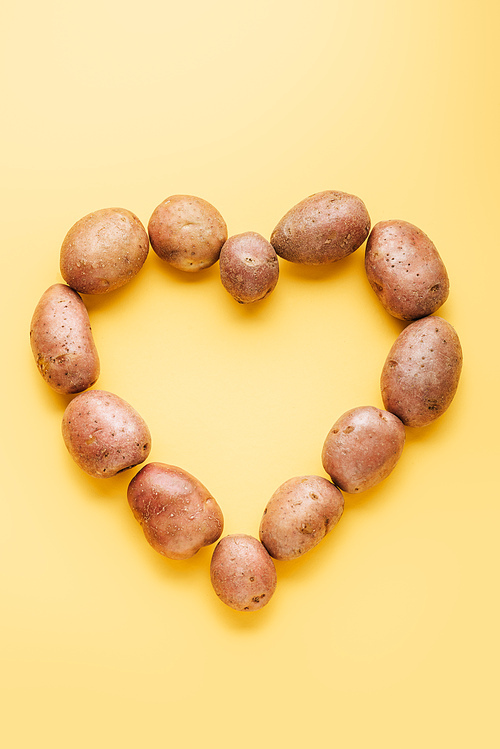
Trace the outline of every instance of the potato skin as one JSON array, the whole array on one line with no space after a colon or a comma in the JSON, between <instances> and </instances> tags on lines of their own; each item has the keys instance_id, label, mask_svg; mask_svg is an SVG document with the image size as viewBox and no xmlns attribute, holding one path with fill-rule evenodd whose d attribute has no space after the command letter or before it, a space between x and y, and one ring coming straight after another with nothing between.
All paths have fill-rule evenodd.
<instances>
[{"instance_id":1,"label":"potato skin","mask_svg":"<svg viewBox=\"0 0 500 749\"><path fill-rule=\"evenodd\" d=\"M360 247L368 236L370 229L370 218L364 204L358 197L339 191L323 191L310 196L291 208L279 222L272 233L270 241L278 255L292 262L313 265L332 263L346 257Z\"/></svg>"},{"instance_id":2,"label":"potato skin","mask_svg":"<svg viewBox=\"0 0 500 749\"><path fill-rule=\"evenodd\" d=\"M87 310L79 294L65 284L54 284L45 291L35 308L30 327L30 341L33 354L39 371L46 382L57 392L67 394L78 393L85 390L95 383L100 373L100 366L98 354L93 337Z\"/></svg>"},{"instance_id":3,"label":"potato skin","mask_svg":"<svg viewBox=\"0 0 500 749\"><path fill-rule=\"evenodd\" d=\"M235 534L224 537L217 545L212 556L210 571L211 581L216 594L225 604L238 611L253 611L260 609L268 603L275 590L277 582L277 576L273 561L264 547L256 538L243 534Z\"/></svg>"},{"instance_id":4,"label":"potato skin","mask_svg":"<svg viewBox=\"0 0 500 749\"><path fill-rule=\"evenodd\" d=\"M157 552L171 559L178 560L190 558L202 548L217 541L223 530L224 521L221 509L209 492L195 477L178 467L156 462L150 463L140 470L130 483L127 494L129 503L135 518L142 526L146 539Z\"/></svg>"},{"instance_id":5,"label":"potato skin","mask_svg":"<svg viewBox=\"0 0 500 749\"><path fill-rule=\"evenodd\" d=\"M189 272L195 272L213 265L219 258L221 249L227 238L227 227L223 218L217 209L203 198L187 195L172 195L155 208L148 224L148 230L151 244L157 255L177 269Z\"/></svg>"},{"instance_id":6,"label":"potato skin","mask_svg":"<svg viewBox=\"0 0 500 749\"><path fill-rule=\"evenodd\" d=\"M69 286L81 293L92 294L103 294L115 290L130 281L139 271L146 260L149 249L149 240L145 228L137 217L130 211L120 208L105 208L89 214L80 219L68 232L62 244L60 256L60 267L62 276Z\"/></svg>"},{"instance_id":7,"label":"potato skin","mask_svg":"<svg viewBox=\"0 0 500 749\"><path fill-rule=\"evenodd\" d=\"M411 427L419 427L428 425L444 413L452 402L457 389L462 367L462 351L459 339L453 327L445 320L437 316L430 316L411 323L400 334L391 348L383 368L381 379L382 398L386 409L399 417L404 424Z\"/></svg>"},{"instance_id":8,"label":"potato skin","mask_svg":"<svg viewBox=\"0 0 500 749\"><path fill-rule=\"evenodd\" d=\"M433 314L446 300L449 293L449 280L445 266L435 246L426 234L413 224L398 219L376 223L368 239L365 256L365 267L368 280L383 306L391 315L404 320L418 319Z\"/></svg>"},{"instance_id":9,"label":"potato skin","mask_svg":"<svg viewBox=\"0 0 500 749\"><path fill-rule=\"evenodd\" d=\"M277 284L279 275L279 265L278 258L272 246L266 239L256 232L247 232L231 237L225 242L221 250L219 261L220 275L222 284L238 303L252 303L263 299L271 293Z\"/></svg>"},{"instance_id":10,"label":"potato skin","mask_svg":"<svg viewBox=\"0 0 500 749\"><path fill-rule=\"evenodd\" d=\"M104 390L89 390L76 396L68 405L63 416L62 431L64 441L69 452L77 464L88 474L97 478L107 478L113 476L146 460L151 448L151 437L148 427L140 415L125 401L118 396Z\"/></svg>"},{"instance_id":11,"label":"potato skin","mask_svg":"<svg viewBox=\"0 0 500 749\"><path fill-rule=\"evenodd\" d=\"M329 480L319 476L300 476L288 480L276 490L265 508L259 531L260 540L272 557L279 560L289 560L299 557L318 544L331 529L336 525L343 513L344 501L342 494Z\"/></svg>"},{"instance_id":12,"label":"potato skin","mask_svg":"<svg viewBox=\"0 0 500 749\"><path fill-rule=\"evenodd\" d=\"M323 447L322 460L325 471L339 488L348 493L359 493L373 487L386 478L394 468L402 453L406 436L402 422L393 414L371 406L364 406L349 410L337 420L328 434Z\"/></svg>"}]
</instances>

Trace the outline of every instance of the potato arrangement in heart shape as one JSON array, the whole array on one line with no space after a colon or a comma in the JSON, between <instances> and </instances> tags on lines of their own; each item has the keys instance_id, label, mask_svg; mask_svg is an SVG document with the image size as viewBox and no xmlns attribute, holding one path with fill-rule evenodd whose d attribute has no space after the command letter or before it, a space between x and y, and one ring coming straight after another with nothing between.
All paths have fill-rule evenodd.
<instances>
[{"instance_id":1,"label":"potato arrangement in heart shape","mask_svg":"<svg viewBox=\"0 0 500 749\"><path fill-rule=\"evenodd\" d=\"M61 246L60 267L65 284L58 282L45 291L37 304L31 322L30 339L35 362L44 380L58 393L75 395L65 409L61 431L68 451L80 468L95 478L108 478L145 462L151 450L151 435L145 422L132 406L115 394L91 388L99 377L100 365L87 311L80 294L107 294L127 283L142 269L150 244L161 259L182 271L197 272L219 261L221 283L239 304L252 304L270 295L279 280L279 257L296 264L323 265L336 262L357 250L367 240L365 259L367 279L386 311L408 323L391 348L381 374L381 393L385 410L369 405L354 408L337 418L325 440L321 459L328 478L312 475L293 477L277 488L264 509L258 539L242 533L222 537L224 519L220 506L201 482L182 468L159 462L144 465L130 481L127 494L129 505L147 540L157 552L173 560L187 559L217 541L209 571L214 591L225 604L238 611L255 611L269 603L278 580L273 560L295 559L314 547L338 524L344 509L344 493L364 492L386 479L397 464L405 444L405 427L424 427L446 412L457 390L462 364L462 350L453 326L434 314L449 296L447 271L432 241L418 227L401 220L382 221L372 228L365 204L358 197L337 191L324 191L308 197L290 209L277 224L269 241L254 231L229 237L223 216L203 198L174 194L155 208L146 229L132 212L119 208L102 209L81 218L68 232Z\"/></svg>"}]
</instances>

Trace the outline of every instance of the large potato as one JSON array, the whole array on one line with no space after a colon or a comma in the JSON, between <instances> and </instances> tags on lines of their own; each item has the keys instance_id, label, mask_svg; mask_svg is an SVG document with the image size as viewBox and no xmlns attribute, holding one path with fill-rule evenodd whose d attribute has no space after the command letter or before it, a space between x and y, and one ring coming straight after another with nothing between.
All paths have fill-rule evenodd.
<instances>
[{"instance_id":1,"label":"large potato","mask_svg":"<svg viewBox=\"0 0 500 749\"><path fill-rule=\"evenodd\" d=\"M405 430L401 421L391 413L371 406L353 408L343 414L335 423L326 438L323 449L322 458L324 469L339 488L349 493L358 493L371 488L386 478L395 466L401 455L405 441Z\"/></svg>"},{"instance_id":2,"label":"large potato","mask_svg":"<svg viewBox=\"0 0 500 749\"><path fill-rule=\"evenodd\" d=\"M215 542L221 535L224 523L222 511L215 500L204 486L192 475L180 468L162 463L148 463L131 481L128 488L128 500L133 513L143 529L146 539L157 552L171 559L177 560L190 558L202 548Z\"/></svg>"},{"instance_id":3,"label":"large potato","mask_svg":"<svg viewBox=\"0 0 500 749\"><path fill-rule=\"evenodd\" d=\"M246 232L241 234L230 237L223 246L219 257L220 277L224 288L240 303L251 303L262 299L272 292L277 283L279 275L279 264L277 256L272 246L266 239L256 232Z\"/></svg>"},{"instance_id":4,"label":"large potato","mask_svg":"<svg viewBox=\"0 0 500 749\"><path fill-rule=\"evenodd\" d=\"M409 324L398 337L392 347L384 365L381 377L381 388L383 401L386 409L399 417L404 424L411 427L420 427L429 424L445 412L452 401L457 389L462 367L462 352L460 342L454 329L448 322L437 316L429 316Z\"/></svg>"},{"instance_id":5,"label":"large potato","mask_svg":"<svg viewBox=\"0 0 500 749\"><path fill-rule=\"evenodd\" d=\"M111 393L100 390L89 390L76 396L68 405L63 416L62 427L63 438L69 452L77 464L92 477L107 478L143 462L149 454L151 447L151 438L149 430L143 419L126 401Z\"/></svg>"},{"instance_id":6,"label":"large potato","mask_svg":"<svg viewBox=\"0 0 500 749\"><path fill-rule=\"evenodd\" d=\"M227 238L227 228L223 218L217 209L204 199L188 195L173 195L166 199L154 210L148 225L149 236L153 249L160 258L179 270L194 272L211 266L218 260L222 246Z\"/></svg>"},{"instance_id":7,"label":"large potato","mask_svg":"<svg viewBox=\"0 0 500 749\"><path fill-rule=\"evenodd\" d=\"M449 281L445 266L435 246L426 234L414 225L404 221L391 220L377 223L368 238L365 256L365 268L369 282L385 309L395 317L405 320L413 320L433 314L446 300L449 292Z\"/></svg>"},{"instance_id":8,"label":"large potato","mask_svg":"<svg viewBox=\"0 0 500 749\"><path fill-rule=\"evenodd\" d=\"M54 284L45 291L36 307L31 321L30 336L31 347L38 368L45 381L57 392L68 394L80 392L90 387L98 379L100 368L98 353L93 338L87 310L80 296L74 290L63 284Z\"/></svg>"},{"instance_id":9,"label":"large potato","mask_svg":"<svg viewBox=\"0 0 500 749\"><path fill-rule=\"evenodd\" d=\"M276 571L272 559L262 544L256 538L242 534L235 534L224 537L217 545L212 556L210 569L211 581L215 592L223 602L232 608L239 611L253 611L261 608L268 603L275 590L277 582Z\"/></svg>"},{"instance_id":10,"label":"large potato","mask_svg":"<svg viewBox=\"0 0 500 749\"><path fill-rule=\"evenodd\" d=\"M342 515L344 507L343 497L339 489L326 479L318 476L301 476L290 479L280 486L273 495L265 508L259 531L260 540L272 557L279 560L289 560L300 556L318 544L337 523Z\"/></svg>"},{"instance_id":11,"label":"large potato","mask_svg":"<svg viewBox=\"0 0 500 749\"><path fill-rule=\"evenodd\" d=\"M91 213L79 220L68 232L61 247L60 266L62 276L69 285L80 293L93 294L103 294L114 290L124 285L138 273L145 261L149 250L149 240L145 229L139 219L130 211L120 208L106 208Z\"/></svg>"},{"instance_id":12,"label":"large potato","mask_svg":"<svg viewBox=\"0 0 500 749\"><path fill-rule=\"evenodd\" d=\"M363 202L356 196L337 191L323 191L310 196L291 208L279 222L272 233L270 241L278 255L292 262L313 265L332 263L354 252L367 239L370 229L370 218Z\"/></svg>"}]
</instances>

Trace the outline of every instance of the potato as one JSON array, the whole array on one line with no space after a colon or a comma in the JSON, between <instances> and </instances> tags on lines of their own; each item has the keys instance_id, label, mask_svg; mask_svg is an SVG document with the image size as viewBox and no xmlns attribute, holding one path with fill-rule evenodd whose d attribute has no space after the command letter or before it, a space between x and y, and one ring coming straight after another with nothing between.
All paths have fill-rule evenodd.
<instances>
[{"instance_id":1,"label":"potato","mask_svg":"<svg viewBox=\"0 0 500 749\"><path fill-rule=\"evenodd\" d=\"M365 256L365 269L370 284L385 309L395 317L405 320L413 320L433 314L446 300L449 292L449 280L445 266L435 246L425 233L415 226L405 221L390 220L377 223L368 238Z\"/></svg>"},{"instance_id":2,"label":"potato","mask_svg":"<svg viewBox=\"0 0 500 749\"><path fill-rule=\"evenodd\" d=\"M276 572L273 561L264 547L256 538L242 534L235 534L224 537L217 545L212 556L210 570L211 582L216 593L223 602L232 608L239 611L252 611L260 609L268 603L275 590L277 582Z\"/></svg>"},{"instance_id":3,"label":"potato","mask_svg":"<svg viewBox=\"0 0 500 749\"><path fill-rule=\"evenodd\" d=\"M322 539L337 523L342 515L344 507L344 500L340 490L322 476L301 476L290 479L280 486L273 495L265 508L259 531L260 540L272 557L279 560L290 560L302 555L318 544Z\"/></svg>"},{"instance_id":4,"label":"potato","mask_svg":"<svg viewBox=\"0 0 500 749\"><path fill-rule=\"evenodd\" d=\"M218 260L222 246L227 238L227 227L220 213L207 201L198 197L187 195L173 195L163 201L153 212L148 225L149 236L153 249L160 258L179 270L194 272L211 266Z\"/></svg>"},{"instance_id":5,"label":"potato","mask_svg":"<svg viewBox=\"0 0 500 749\"><path fill-rule=\"evenodd\" d=\"M149 454L151 447L151 437L148 427L140 415L125 401L112 393L100 390L89 390L76 396L68 405L63 416L62 427L63 438L69 452L77 464L92 477L107 478L143 462Z\"/></svg>"},{"instance_id":6,"label":"potato","mask_svg":"<svg viewBox=\"0 0 500 749\"><path fill-rule=\"evenodd\" d=\"M358 197L338 191L323 191L310 196L291 208L279 222L272 233L270 241L278 255L292 262L313 265L332 263L349 255L362 245L370 232L370 218L364 204Z\"/></svg>"},{"instance_id":7,"label":"potato","mask_svg":"<svg viewBox=\"0 0 500 749\"><path fill-rule=\"evenodd\" d=\"M130 482L127 495L130 506L135 517L142 527L147 540L157 552L171 559L177 560L190 558L202 548L215 542L222 533L224 521L222 512L218 504L205 487L192 475L180 468L162 463L148 463Z\"/></svg>"},{"instance_id":8,"label":"potato","mask_svg":"<svg viewBox=\"0 0 500 749\"><path fill-rule=\"evenodd\" d=\"M386 409L399 417L404 424L411 427L421 427L429 424L444 413L451 403L457 389L462 367L462 352L459 339L453 327L445 320L437 316L430 316L411 323L403 330L394 343L384 365L381 377L381 388L383 401Z\"/></svg>"},{"instance_id":9,"label":"potato","mask_svg":"<svg viewBox=\"0 0 500 749\"><path fill-rule=\"evenodd\" d=\"M221 281L225 289L240 303L251 303L262 299L272 292L278 282L279 272L279 265L277 256L272 246L266 239L256 232L247 232L230 237L222 247L219 260L220 274Z\"/></svg>"},{"instance_id":10,"label":"potato","mask_svg":"<svg viewBox=\"0 0 500 749\"><path fill-rule=\"evenodd\" d=\"M69 285L80 293L93 294L101 294L110 292L126 284L138 273L145 261L149 250L149 239L144 227L137 217L128 210L120 208L106 208L91 213L79 220L68 232L61 247L60 266L62 276Z\"/></svg>"},{"instance_id":11,"label":"potato","mask_svg":"<svg viewBox=\"0 0 500 749\"><path fill-rule=\"evenodd\" d=\"M93 338L87 309L78 293L64 284L54 284L45 291L36 307L31 321L30 340L32 351L38 368L45 381L57 392L68 394L81 392L95 383L99 376L100 366L98 354Z\"/></svg>"},{"instance_id":12,"label":"potato","mask_svg":"<svg viewBox=\"0 0 500 749\"><path fill-rule=\"evenodd\" d=\"M343 414L335 423L326 438L322 453L322 460L325 471L339 488L348 493L358 493L373 487L387 477L394 468L402 453L406 435L402 422L393 414L371 406L353 408Z\"/></svg>"}]
</instances>

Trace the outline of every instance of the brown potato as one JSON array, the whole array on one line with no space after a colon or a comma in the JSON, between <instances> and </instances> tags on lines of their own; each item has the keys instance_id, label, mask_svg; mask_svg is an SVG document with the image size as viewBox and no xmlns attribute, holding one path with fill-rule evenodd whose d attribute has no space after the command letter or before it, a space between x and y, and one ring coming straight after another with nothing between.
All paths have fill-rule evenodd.
<instances>
[{"instance_id":1,"label":"brown potato","mask_svg":"<svg viewBox=\"0 0 500 749\"><path fill-rule=\"evenodd\" d=\"M279 262L273 247L266 239L256 232L246 232L229 238L222 247L219 260L220 274L221 281L225 289L240 303L250 303L261 300L270 294L277 284L279 275Z\"/></svg>"},{"instance_id":2,"label":"brown potato","mask_svg":"<svg viewBox=\"0 0 500 749\"><path fill-rule=\"evenodd\" d=\"M79 220L68 232L61 247L60 266L62 276L69 285L80 293L93 294L102 294L115 290L130 281L139 271L146 260L149 249L149 240L145 229L137 217L128 210L120 208L106 208L91 213Z\"/></svg>"},{"instance_id":3,"label":"brown potato","mask_svg":"<svg viewBox=\"0 0 500 749\"><path fill-rule=\"evenodd\" d=\"M187 195L172 195L155 208L148 225L148 232L153 249L160 258L179 270L194 272L208 267L217 262L222 247L227 238L227 227L221 214L207 201L198 197Z\"/></svg>"},{"instance_id":4,"label":"brown potato","mask_svg":"<svg viewBox=\"0 0 500 749\"><path fill-rule=\"evenodd\" d=\"M449 281L445 266L435 246L426 234L414 225L404 221L391 220L377 223L368 238L365 256L365 265L368 281L385 309L395 317L405 320L413 320L433 314L446 300L449 292Z\"/></svg>"},{"instance_id":5,"label":"brown potato","mask_svg":"<svg viewBox=\"0 0 500 749\"><path fill-rule=\"evenodd\" d=\"M344 507L344 499L339 489L326 479L318 476L301 476L290 479L280 486L273 495L265 508L259 531L260 540L272 557L279 560L289 560L300 556L318 544L337 523L342 515Z\"/></svg>"},{"instance_id":6,"label":"brown potato","mask_svg":"<svg viewBox=\"0 0 500 749\"><path fill-rule=\"evenodd\" d=\"M239 611L253 611L261 608L267 604L275 591L277 580L276 572L273 561L264 547L256 538L242 534L228 535L218 543L213 554L210 568L211 582L216 593L223 602L232 608Z\"/></svg>"},{"instance_id":7,"label":"brown potato","mask_svg":"<svg viewBox=\"0 0 500 749\"><path fill-rule=\"evenodd\" d=\"M68 405L63 416L62 427L63 438L69 452L77 464L92 477L107 478L143 462L149 454L151 447L151 438L149 430L143 419L126 401L111 393L100 390L89 390L76 396Z\"/></svg>"},{"instance_id":8,"label":"brown potato","mask_svg":"<svg viewBox=\"0 0 500 749\"><path fill-rule=\"evenodd\" d=\"M130 506L135 517L142 527L147 540L157 552L171 559L177 560L190 558L202 548L215 542L222 533L224 521L222 512L218 504L205 487L192 475L180 468L162 463L148 463L130 482L127 495Z\"/></svg>"},{"instance_id":9,"label":"brown potato","mask_svg":"<svg viewBox=\"0 0 500 749\"><path fill-rule=\"evenodd\" d=\"M437 316L429 316L409 324L397 338L390 351L383 368L381 379L382 398L386 409L399 417L404 424L411 427L419 427L429 424L444 413L451 403L457 389L462 367L462 352L460 342L454 328L445 320Z\"/></svg>"},{"instance_id":10,"label":"brown potato","mask_svg":"<svg viewBox=\"0 0 500 749\"><path fill-rule=\"evenodd\" d=\"M343 414L335 423L326 438L322 453L322 460L325 471L339 488L348 493L358 493L373 487L387 477L394 468L402 453L406 435L402 422L393 414L371 406L353 408Z\"/></svg>"},{"instance_id":11,"label":"brown potato","mask_svg":"<svg viewBox=\"0 0 500 749\"><path fill-rule=\"evenodd\" d=\"M54 284L45 291L36 307L31 321L30 340L32 351L38 368L45 381L57 392L68 394L81 392L95 383L99 376L100 366L98 354L93 338L87 309L78 293L64 284Z\"/></svg>"},{"instance_id":12,"label":"brown potato","mask_svg":"<svg viewBox=\"0 0 500 749\"><path fill-rule=\"evenodd\" d=\"M314 194L303 200L287 212L274 229L270 241L278 255L292 262L313 265L332 263L349 255L362 245L368 236L370 229L370 218L363 202L356 196L337 191L325 191Z\"/></svg>"}]
</instances>

